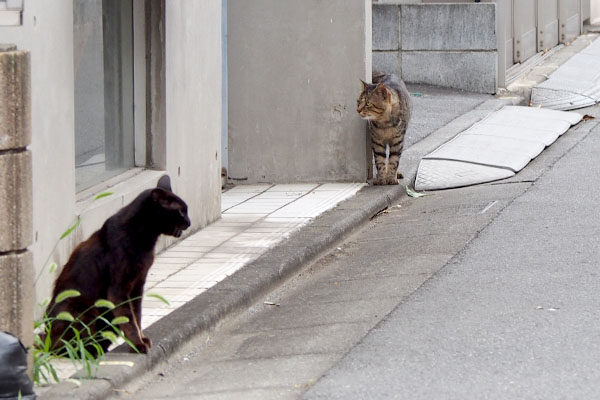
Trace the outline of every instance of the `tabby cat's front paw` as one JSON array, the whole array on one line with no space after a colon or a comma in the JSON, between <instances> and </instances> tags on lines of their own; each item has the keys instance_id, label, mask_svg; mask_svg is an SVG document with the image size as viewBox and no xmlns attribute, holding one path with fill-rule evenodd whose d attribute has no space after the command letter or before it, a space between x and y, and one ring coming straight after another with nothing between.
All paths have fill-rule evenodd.
<instances>
[{"instance_id":1,"label":"tabby cat's front paw","mask_svg":"<svg viewBox=\"0 0 600 400\"><path fill-rule=\"evenodd\" d=\"M375 185L385 185L386 183L386 178L380 177L376 177L378 178L374 178L372 184Z\"/></svg>"},{"instance_id":2,"label":"tabby cat's front paw","mask_svg":"<svg viewBox=\"0 0 600 400\"><path fill-rule=\"evenodd\" d=\"M388 176L385 181L385 184L388 185L398 185L399 181L398 180L395 176Z\"/></svg>"}]
</instances>

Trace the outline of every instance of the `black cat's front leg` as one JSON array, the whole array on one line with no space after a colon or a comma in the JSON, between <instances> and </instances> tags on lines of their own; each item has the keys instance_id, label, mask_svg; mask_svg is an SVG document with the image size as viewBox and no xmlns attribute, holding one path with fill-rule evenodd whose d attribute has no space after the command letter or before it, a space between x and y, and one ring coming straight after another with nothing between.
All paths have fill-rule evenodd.
<instances>
[{"instance_id":1,"label":"black cat's front leg","mask_svg":"<svg viewBox=\"0 0 600 400\"><path fill-rule=\"evenodd\" d=\"M132 293L132 300L130 304L132 313L135 319L134 320L135 325L143 342L148 349L151 347L152 343L149 338L145 337L142 331L142 308L143 292L144 282L140 282L134 289Z\"/></svg>"},{"instance_id":2,"label":"black cat's front leg","mask_svg":"<svg viewBox=\"0 0 600 400\"><path fill-rule=\"evenodd\" d=\"M141 327L139 323L140 319L136 315L134 304L134 300L125 297L117 292L123 289L116 290L109 290L108 296L108 300L118 305L113 311L114 316L117 317L123 316L128 318L129 322L119 326L125 336L137 349L140 353L147 353L150 348L151 344L145 341L141 331Z\"/></svg>"}]
</instances>

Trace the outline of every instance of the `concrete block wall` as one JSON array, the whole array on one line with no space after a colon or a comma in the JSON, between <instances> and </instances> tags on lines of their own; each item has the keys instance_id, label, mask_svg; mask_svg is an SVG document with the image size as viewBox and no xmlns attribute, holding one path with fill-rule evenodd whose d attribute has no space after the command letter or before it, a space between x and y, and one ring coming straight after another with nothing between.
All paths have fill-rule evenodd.
<instances>
[{"instance_id":1,"label":"concrete block wall","mask_svg":"<svg viewBox=\"0 0 600 400\"><path fill-rule=\"evenodd\" d=\"M375 70L397 73L405 82L416 83L423 83L483 93L495 93L497 89L498 57L496 34L496 5L492 3L434 4L388 4L373 4L373 66Z\"/></svg>"},{"instance_id":2,"label":"concrete block wall","mask_svg":"<svg viewBox=\"0 0 600 400\"><path fill-rule=\"evenodd\" d=\"M0 37L3 42L15 44L18 49L30 52L31 122L31 144L27 146L31 153L32 172L33 243L29 248L33 253L34 273L36 277L36 290L33 300L38 318L44 310L36 305L50 296L55 274L49 273L46 262L52 253L52 260L63 266L76 243L73 236L57 243L59 236L73 223L76 212L74 153L74 116L73 1L48 2L44 0L27 0L23 10L22 25L17 27L0 27Z\"/></svg>"},{"instance_id":3,"label":"concrete block wall","mask_svg":"<svg viewBox=\"0 0 600 400\"><path fill-rule=\"evenodd\" d=\"M28 248L32 242L32 171L31 155L27 147L31 141L30 86L30 56L28 52L16 50L15 46L1 45L0 50L0 222L0 298L0 330L7 331L19 337L26 346L32 345L33 339L32 333L35 298L34 292L33 257Z\"/></svg>"}]
</instances>

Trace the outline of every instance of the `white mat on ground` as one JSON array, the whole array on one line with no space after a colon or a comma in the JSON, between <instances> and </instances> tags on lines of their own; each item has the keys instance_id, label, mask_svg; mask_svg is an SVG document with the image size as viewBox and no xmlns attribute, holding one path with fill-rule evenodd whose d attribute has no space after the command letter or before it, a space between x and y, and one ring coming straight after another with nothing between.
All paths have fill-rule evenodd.
<instances>
[{"instance_id":1,"label":"white mat on ground","mask_svg":"<svg viewBox=\"0 0 600 400\"><path fill-rule=\"evenodd\" d=\"M458 135L429 154L423 157L419 165L415 182L415 190L437 190L471 185L499 180L513 176L572 126L582 120L582 115L577 113L518 106L508 106L491 114Z\"/></svg>"},{"instance_id":2,"label":"white mat on ground","mask_svg":"<svg viewBox=\"0 0 600 400\"><path fill-rule=\"evenodd\" d=\"M552 73L548 79L532 89L531 102L534 107L540 105L544 108L559 110L570 110L590 106L600 102L600 40L597 39L582 51L574 56Z\"/></svg>"}]
</instances>

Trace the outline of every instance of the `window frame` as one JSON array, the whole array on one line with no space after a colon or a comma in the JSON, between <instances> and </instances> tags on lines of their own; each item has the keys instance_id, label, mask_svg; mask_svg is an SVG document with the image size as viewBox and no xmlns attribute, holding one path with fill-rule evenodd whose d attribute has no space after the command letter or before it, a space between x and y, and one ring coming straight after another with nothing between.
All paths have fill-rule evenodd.
<instances>
[{"instance_id":1,"label":"window frame","mask_svg":"<svg viewBox=\"0 0 600 400\"><path fill-rule=\"evenodd\" d=\"M87 188L75 192L78 211L82 211L89 200L102 192L119 188L116 192L127 196L128 190L139 191L137 182L147 180L154 181L158 173L163 174L166 168L166 145L165 100L165 72L164 57L165 53L164 32L164 0L133 0L133 76L134 166L120 174ZM105 213L96 209L101 215ZM127 185L130 181L134 185Z\"/></svg>"},{"instance_id":2,"label":"window frame","mask_svg":"<svg viewBox=\"0 0 600 400\"><path fill-rule=\"evenodd\" d=\"M23 9L23 0L0 0L0 26L22 26L23 21L22 17Z\"/></svg>"}]
</instances>

